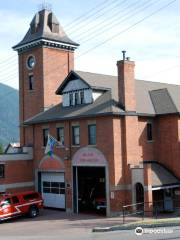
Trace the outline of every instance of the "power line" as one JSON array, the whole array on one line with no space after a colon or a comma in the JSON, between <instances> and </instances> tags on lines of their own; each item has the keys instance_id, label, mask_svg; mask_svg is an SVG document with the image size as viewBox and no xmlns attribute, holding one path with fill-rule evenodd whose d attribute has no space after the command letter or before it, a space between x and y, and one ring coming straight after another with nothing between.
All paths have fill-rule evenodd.
<instances>
[{"instance_id":1,"label":"power line","mask_svg":"<svg viewBox=\"0 0 180 240\"><path fill-rule=\"evenodd\" d=\"M77 25L78 20L85 17L89 19L91 17L95 15L99 12L100 12L108 7L109 6L103 7L101 6L106 5L110 4L109 3L109 1L111 1L111 6L112 4L113 3L118 1L120 0L115 0L113 1L109 0L105 0L107 1L104 1L97 5L91 9L86 13L82 15L76 19L75 19L68 25L72 24L76 24ZM9 65L10 61L11 63L14 57L15 60L16 56L17 55L13 55L13 56L8 58L1 62L0 61L0 65L2 64L3 66L5 62L5 65ZM93 13L91 13L92 10L97 10ZM88 15L90 12L91 14L88 17ZM98 6L102 7L98 9ZM124 0L124 2L126 1L128 0ZM14 60L13 62L15 62Z\"/></svg>"},{"instance_id":2,"label":"power line","mask_svg":"<svg viewBox=\"0 0 180 240\"><path fill-rule=\"evenodd\" d=\"M129 27L118 33L112 36L101 43L90 49L79 56L78 58L88 53L98 47L101 46L107 42L127 31L128 31L132 28L149 18L151 17L160 11L166 8L175 2L177 1L175 0L172 1L165 5L148 15L143 18L135 23ZM12 92L12 89L8 94L7 92L5 96L5 97L3 96L0 96L1 99L2 97L1 102L5 99L5 98L6 97L11 94L15 92Z\"/></svg>"},{"instance_id":3,"label":"power line","mask_svg":"<svg viewBox=\"0 0 180 240\"><path fill-rule=\"evenodd\" d=\"M171 5L178 0L174 0L172 1L171 1L161 7L157 9L151 13L147 15L141 19L130 26L119 32L107 39L93 47L89 49L83 53L81 54L77 57L75 59L79 58L83 56L97 48L103 45L111 40L128 31L137 25L149 18L166 8ZM62 67L66 65L65 63L63 66L62 64ZM52 71L53 73L53 70Z\"/></svg>"},{"instance_id":4,"label":"power line","mask_svg":"<svg viewBox=\"0 0 180 240\"><path fill-rule=\"evenodd\" d=\"M81 34L81 35L85 33L87 34L88 32L88 35L91 31L92 30L96 29L96 27L98 27L102 25L100 24L105 25L106 21L104 21L104 17L100 23L99 22L97 26L97 23L94 29L94 26L93 26L89 28L88 29L86 25L85 28L86 26L86 31L82 33ZM139 3L139 0L137 1L133 4L132 3L128 4L125 8L121 9L121 12L127 9L130 10L130 8L134 6ZM119 9L115 7L116 10L118 10L116 14L115 15L113 11L112 14L113 14L112 18L111 15L109 18L111 17L111 21L115 16L119 15L117 16L120 16ZM100 17L98 16L97 18L93 19L93 21L94 21ZM79 35L75 35L75 36L72 36L76 38L76 36L77 36L78 37ZM99 16L101 16L105 15L103 14L101 15ZM111 9L111 10L115 10L113 9L115 8ZM79 41L78 39L77 41Z\"/></svg>"},{"instance_id":5,"label":"power line","mask_svg":"<svg viewBox=\"0 0 180 240\"><path fill-rule=\"evenodd\" d=\"M0 77L5 75L6 77L8 72L8 74L14 72L17 72L13 70L17 70L18 66L18 65L17 61L13 63L13 66L10 66L10 70L8 66L4 68L2 68L0 67L1 72L0 73Z\"/></svg>"},{"instance_id":6,"label":"power line","mask_svg":"<svg viewBox=\"0 0 180 240\"><path fill-rule=\"evenodd\" d=\"M107 7L103 7L101 6L108 4L106 3L110 4L107 2L111 1L111 6L112 4L113 3L119 1L119 0L108 0L104 1L100 4L99 4L95 7L94 7L90 10L85 13L79 17L77 18L69 24L68 23L66 27L66 25L64 26L68 29L67 30L69 29L67 28L71 29L73 28L74 30L74 27L72 26L70 28L68 27L71 25L75 25L79 22L79 19L83 19L85 16L85 21L91 17L105 9ZM93 14L94 9L95 11ZM90 16L89 14L90 12ZM99 7L100 6L100 9Z\"/></svg>"},{"instance_id":7,"label":"power line","mask_svg":"<svg viewBox=\"0 0 180 240\"><path fill-rule=\"evenodd\" d=\"M124 4L127 0L122 0L124 1L118 2L114 7L113 4L115 2L117 2L117 0L114 1L110 3L112 4L106 7L107 8L102 8L101 10L96 12L96 14L93 14L86 18L85 21L81 22L78 26L77 23L75 29L74 27L72 32L71 30L71 34L72 34L78 30L80 29L80 30L84 28L88 28L86 27L90 24L87 24L92 22L93 19L93 21L96 20L101 17L105 15L107 11L108 12L111 12L116 8L119 6ZM105 10L107 10L102 13L103 14L98 15L98 13L99 13L104 10ZM93 18L90 18L94 16L96 16L96 17L92 19ZM109 6L112 6L112 8L109 8Z\"/></svg>"},{"instance_id":8,"label":"power line","mask_svg":"<svg viewBox=\"0 0 180 240\"><path fill-rule=\"evenodd\" d=\"M91 51L92 51L98 47L102 46L103 45L109 41L124 33L128 31L134 27L147 19L151 17L160 11L166 8L175 2L177 1L175 0L168 2L168 4L166 4L154 11L150 14L146 16L140 20L128 27L114 35L104 41L99 44L98 44L92 48L89 49L77 57L75 59L79 58L83 56ZM61 66L63 67L65 65L67 65L65 64L63 65Z\"/></svg>"},{"instance_id":9,"label":"power line","mask_svg":"<svg viewBox=\"0 0 180 240\"><path fill-rule=\"evenodd\" d=\"M106 29L103 29L104 30L99 33L99 35L102 34L106 31ZM87 39L85 41L83 41L83 43L88 41L88 40L92 39L93 37L89 38L89 39ZM14 74L17 74L17 72L14 72L10 76L14 76ZM112 25L112 27L115 27L116 25L119 25L119 23L115 25ZM102 26L101 25L99 26L100 28L99 29L102 29ZM85 33L86 34L88 32L89 33L89 29ZM113 21L111 21L111 24L113 24ZM126 1L121 2L121 4ZM90 35L92 35L93 34L93 32ZM109 24L107 26L109 26ZM82 40L83 38L81 38ZM132 15L131 16L132 17ZM98 31L96 30L96 31ZM119 3L118 3L119 4ZM135 4L134 4L135 5ZM128 6L129 6L129 5ZM135 15L135 14L134 14ZM95 32L94 33L95 33ZM9 71L8 71L9 72ZM1 78L2 78L2 77Z\"/></svg>"},{"instance_id":10,"label":"power line","mask_svg":"<svg viewBox=\"0 0 180 240\"><path fill-rule=\"evenodd\" d=\"M116 26L117 26L121 23L125 22L125 21L130 19L132 18L139 13L155 4L155 1L152 5L151 2L150 4L151 0L147 0L145 4L140 5L140 10L138 5L137 9L136 7L135 10L138 9L138 10L134 12L135 13L129 15L127 14L126 14L119 18L119 17L110 22L110 24L108 24L107 23L106 28L103 29L102 27L98 28L100 31L99 33L98 31L98 36L109 30L110 30ZM92 37L88 38L84 38L86 39L81 43L84 43L92 39ZM93 32L89 34L90 36L95 33ZM120 21L116 21L114 20L118 20L123 19ZM123 16L124 16L126 17L122 19ZM157 0L157 2L159 1L161 0ZM131 11L128 13L132 13ZM112 23L116 22L115 23L115 24ZM146 5L147 3L147 7Z\"/></svg>"},{"instance_id":11,"label":"power line","mask_svg":"<svg viewBox=\"0 0 180 240\"><path fill-rule=\"evenodd\" d=\"M12 73L7 76L6 74L6 76L0 75L0 78L4 78L11 77L11 75L14 79L15 75L17 75L17 72L12 71ZM132 4L129 5L125 8L121 10L123 11L128 8L133 8L131 7L136 6L139 1L135 2L132 6ZM139 6L134 9L136 9L143 6L147 3L149 3L149 1L146 1L144 5L144 3ZM137 10L135 13L131 15L131 17L135 16L137 12ZM103 32L101 31L102 33L99 34L98 35L98 36L103 33L107 30L105 29L104 28ZM90 40L94 37L91 37L91 38L83 42L83 43L88 41L89 40ZM128 16L127 13L122 16L126 16L126 15ZM125 21L127 18L131 18L129 17L128 17L124 19ZM111 26L112 24L112 23L115 21L111 21ZM120 23L122 22L118 22L118 26ZM99 25L99 27L101 27L100 29L102 29L102 27ZM114 25L117 25L117 22L115 22L116 24ZM104 26L104 24L101 25ZM109 24L106 25L109 26ZM123 1L124 2L127 0ZM119 12L118 15L119 17ZM120 19L123 17L119 18ZM122 5L122 2L121 3ZM142 9L141 10L142 12ZM130 11L131 13L131 10ZM92 33L91 34L92 36Z\"/></svg>"},{"instance_id":12,"label":"power line","mask_svg":"<svg viewBox=\"0 0 180 240\"><path fill-rule=\"evenodd\" d=\"M4 63L8 62L10 58L11 61L12 59L18 57L15 55L17 54L13 55L12 56L7 58L4 60L0 62L0 65L4 65Z\"/></svg>"},{"instance_id":13,"label":"power line","mask_svg":"<svg viewBox=\"0 0 180 240\"><path fill-rule=\"evenodd\" d=\"M79 20L87 16L91 11L96 10L95 14L96 13L99 6L103 7L101 6L105 5L110 1L111 1L112 4L112 1L111 0L106 0L104 1L103 1L91 9L87 11L87 12L80 16L76 18L67 25L69 26L77 23L78 21ZM0 65L5 63L14 58L16 58L16 54L14 55L13 55L10 57L9 57L6 59L0 62ZM119 0L115 0L113 2L117 1ZM99 8L102 9L104 8Z\"/></svg>"},{"instance_id":14,"label":"power line","mask_svg":"<svg viewBox=\"0 0 180 240\"><path fill-rule=\"evenodd\" d=\"M92 48L91 48L83 53L83 55L82 53L79 57L84 55L97 48L98 47L99 47L103 45L111 40L128 31L134 27L147 19L151 17L157 13L161 11L171 5L178 0L174 0L172 1L171 1L167 4L166 4L154 11L150 14L146 16L140 20L130 26L119 32L115 34L109 38L99 44L98 44Z\"/></svg>"},{"instance_id":15,"label":"power line","mask_svg":"<svg viewBox=\"0 0 180 240\"><path fill-rule=\"evenodd\" d=\"M180 64L176 65L174 65L169 68L165 68L150 75L146 75L142 78L147 78L155 76L168 71L178 67L180 67Z\"/></svg>"},{"instance_id":16,"label":"power line","mask_svg":"<svg viewBox=\"0 0 180 240\"><path fill-rule=\"evenodd\" d=\"M9 74L8 75L6 74L7 75L0 74L0 79L5 78L9 78L8 80L9 83L9 79L11 80L12 78L12 80L16 77L17 73L17 71L12 71L12 67L10 72L9 70L8 72ZM131 5L132 8L135 4L136 5L136 3L132 5L132 4L129 5L127 6L130 7L130 5ZM125 1L121 2L121 4L126 1L127 0L123 0ZM8 71L6 69L3 71ZM123 8L122 12L124 10Z\"/></svg>"}]
</instances>

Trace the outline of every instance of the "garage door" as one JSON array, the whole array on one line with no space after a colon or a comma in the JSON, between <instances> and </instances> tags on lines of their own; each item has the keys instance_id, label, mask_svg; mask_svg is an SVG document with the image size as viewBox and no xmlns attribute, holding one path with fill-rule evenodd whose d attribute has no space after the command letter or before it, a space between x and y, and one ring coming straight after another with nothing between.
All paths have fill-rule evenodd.
<instances>
[{"instance_id":1,"label":"garage door","mask_svg":"<svg viewBox=\"0 0 180 240\"><path fill-rule=\"evenodd\" d=\"M42 173L41 180L42 191L42 195L44 200L44 206L49 207L51 207L65 209L65 186L64 173Z\"/></svg>"}]
</instances>

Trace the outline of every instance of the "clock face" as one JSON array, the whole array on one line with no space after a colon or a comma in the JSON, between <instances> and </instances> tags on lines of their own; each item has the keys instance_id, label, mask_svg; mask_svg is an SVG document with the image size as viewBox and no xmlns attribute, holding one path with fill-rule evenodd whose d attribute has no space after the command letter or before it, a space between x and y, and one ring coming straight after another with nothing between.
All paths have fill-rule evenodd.
<instances>
[{"instance_id":1,"label":"clock face","mask_svg":"<svg viewBox=\"0 0 180 240\"><path fill-rule=\"evenodd\" d=\"M32 69L35 65L35 57L33 56L29 56L31 57L28 57L27 61L27 65L29 69Z\"/></svg>"}]
</instances>

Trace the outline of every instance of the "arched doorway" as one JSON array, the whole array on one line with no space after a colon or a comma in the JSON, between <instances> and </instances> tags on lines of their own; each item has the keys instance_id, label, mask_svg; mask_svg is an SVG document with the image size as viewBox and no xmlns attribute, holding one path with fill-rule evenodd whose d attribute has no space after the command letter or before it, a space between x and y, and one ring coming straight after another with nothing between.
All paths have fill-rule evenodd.
<instances>
[{"instance_id":1,"label":"arched doorway","mask_svg":"<svg viewBox=\"0 0 180 240\"><path fill-rule=\"evenodd\" d=\"M109 199L108 192L109 194L108 179L108 163L105 157L101 151L96 148L90 147L85 147L78 150L74 155L72 159L73 171L73 194L74 212L78 213L84 211L89 213L94 211L109 214Z\"/></svg>"},{"instance_id":2,"label":"arched doorway","mask_svg":"<svg viewBox=\"0 0 180 240\"><path fill-rule=\"evenodd\" d=\"M142 184L140 183L136 183L135 186L136 198L137 210L143 210L144 206L144 188Z\"/></svg>"}]
</instances>

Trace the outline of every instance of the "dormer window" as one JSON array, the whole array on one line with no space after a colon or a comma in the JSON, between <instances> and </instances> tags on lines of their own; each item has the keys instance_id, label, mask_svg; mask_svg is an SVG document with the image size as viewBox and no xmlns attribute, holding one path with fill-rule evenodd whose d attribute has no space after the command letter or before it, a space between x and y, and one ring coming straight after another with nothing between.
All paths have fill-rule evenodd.
<instances>
[{"instance_id":1,"label":"dormer window","mask_svg":"<svg viewBox=\"0 0 180 240\"><path fill-rule=\"evenodd\" d=\"M68 92L63 93L63 106L76 106L78 105L91 103L93 102L92 91L91 89L86 89L82 90L82 89L78 91L74 91Z\"/></svg>"},{"instance_id":2,"label":"dormer window","mask_svg":"<svg viewBox=\"0 0 180 240\"><path fill-rule=\"evenodd\" d=\"M69 96L69 105L72 106L73 106L73 93L70 93Z\"/></svg>"},{"instance_id":3,"label":"dormer window","mask_svg":"<svg viewBox=\"0 0 180 240\"><path fill-rule=\"evenodd\" d=\"M61 93L63 96L63 103L62 103L64 107L73 106L78 106L82 104L90 104L94 101L93 94L93 90L87 83L80 79L72 79L74 80L70 80L64 87Z\"/></svg>"},{"instance_id":4,"label":"dormer window","mask_svg":"<svg viewBox=\"0 0 180 240\"><path fill-rule=\"evenodd\" d=\"M80 104L83 104L84 102L84 91L80 91Z\"/></svg>"},{"instance_id":5,"label":"dormer window","mask_svg":"<svg viewBox=\"0 0 180 240\"><path fill-rule=\"evenodd\" d=\"M81 91L70 92L72 93L66 93L67 95L65 96L69 96L69 106L74 106L82 104L86 103L85 102L85 95L84 90L79 90ZM87 102L87 103L91 103L89 102L91 101ZM90 93L89 93L90 95L92 94Z\"/></svg>"},{"instance_id":6,"label":"dormer window","mask_svg":"<svg viewBox=\"0 0 180 240\"><path fill-rule=\"evenodd\" d=\"M78 105L79 103L79 92L75 92L75 105Z\"/></svg>"}]
</instances>

